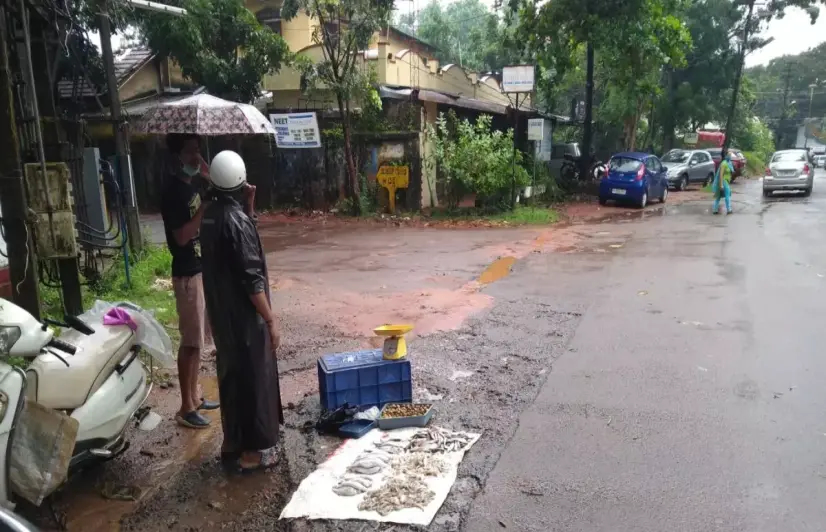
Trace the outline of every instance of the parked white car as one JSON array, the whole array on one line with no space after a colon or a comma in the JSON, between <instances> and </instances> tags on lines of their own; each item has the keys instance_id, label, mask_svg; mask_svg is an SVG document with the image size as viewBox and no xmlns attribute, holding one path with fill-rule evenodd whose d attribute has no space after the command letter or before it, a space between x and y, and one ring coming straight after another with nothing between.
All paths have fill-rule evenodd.
<instances>
[{"instance_id":1,"label":"parked white car","mask_svg":"<svg viewBox=\"0 0 826 532\"><path fill-rule=\"evenodd\" d=\"M763 181L763 193L765 197L770 197L775 191L802 191L807 196L812 193L814 174L814 165L810 159L807 151L803 149L781 150L774 153L768 166Z\"/></svg>"}]
</instances>

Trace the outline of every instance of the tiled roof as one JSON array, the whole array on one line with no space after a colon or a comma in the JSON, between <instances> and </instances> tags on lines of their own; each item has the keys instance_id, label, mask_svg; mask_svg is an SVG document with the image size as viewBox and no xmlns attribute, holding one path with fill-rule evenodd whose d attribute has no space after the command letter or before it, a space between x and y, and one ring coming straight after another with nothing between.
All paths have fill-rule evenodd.
<instances>
[{"instance_id":1,"label":"tiled roof","mask_svg":"<svg viewBox=\"0 0 826 532\"><path fill-rule=\"evenodd\" d=\"M139 47L131 50L123 57L115 61L115 75L119 86L130 76L148 62L154 58L154 53L147 48ZM94 87L83 78L79 78L78 81L77 93L78 97L91 97L97 94L102 94L106 92L106 86L102 87L100 92L96 91ZM58 84L59 98L72 98L74 90L74 80L61 80Z\"/></svg>"}]
</instances>

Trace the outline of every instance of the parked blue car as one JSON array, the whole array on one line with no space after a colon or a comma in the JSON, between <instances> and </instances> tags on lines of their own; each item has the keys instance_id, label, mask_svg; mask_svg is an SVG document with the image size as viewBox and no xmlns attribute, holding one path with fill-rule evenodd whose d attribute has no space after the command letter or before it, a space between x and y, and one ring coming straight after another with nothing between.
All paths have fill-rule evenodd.
<instances>
[{"instance_id":1,"label":"parked blue car","mask_svg":"<svg viewBox=\"0 0 826 532\"><path fill-rule=\"evenodd\" d=\"M668 194L668 184L667 171L663 166L657 156L645 153L633 152L615 154L609 161L607 174L602 177L599 188L599 203L604 206L609 200L632 202L639 208L644 208L653 197L664 203Z\"/></svg>"}]
</instances>

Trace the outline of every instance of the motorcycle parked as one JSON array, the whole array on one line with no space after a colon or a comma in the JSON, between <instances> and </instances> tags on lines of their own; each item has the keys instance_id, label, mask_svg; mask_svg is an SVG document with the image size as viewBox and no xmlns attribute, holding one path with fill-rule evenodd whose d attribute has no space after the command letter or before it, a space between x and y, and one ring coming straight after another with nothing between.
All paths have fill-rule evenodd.
<instances>
[{"instance_id":1,"label":"motorcycle parked","mask_svg":"<svg viewBox=\"0 0 826 532\"><path fill-rule=\"evenodd\" d=\"M168 367L173 363L171 342L160 324L148 313L129 303L109 304L98 302L93 310L79 317L68 316L63 323L46 320L41 323L21 307L0 298L0 504L11 507L10 459L15 429L26 401L33 401L44 407L64 413L78 421L78 429L68 473L90 463L111 460L126 451L129 445L124 432L139 411L143 414L149 410L141 408L151 392L152 384L140 355L145 351L162 366ZM134 321L121 325L103 325L103 315L110 308L123 308ZM6 362L5 357L18 357L33 360L25 371ZM57 339L50 325L66 328Z\"/></svg>"}]
</instances>

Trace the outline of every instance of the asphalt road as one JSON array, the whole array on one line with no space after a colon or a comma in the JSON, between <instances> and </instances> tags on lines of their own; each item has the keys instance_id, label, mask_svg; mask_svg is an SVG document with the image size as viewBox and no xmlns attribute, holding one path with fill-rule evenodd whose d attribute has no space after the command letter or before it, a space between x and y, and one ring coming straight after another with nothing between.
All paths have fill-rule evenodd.
<instances>
[{"instance_id":1,"label":"asphalt road","mask_svg":"<svg viewBox=\"0 0 826 532\"><path fill-rule=\"evenodd\" d=\"M515 419L501 422L519 424L461 525L467 531L519 530L524 531L823 531L826 527L826 374L824 293L826 278L826 174L819 169L812 197L780 196L763 200L759 180L735 185L733 216L711 216L708 203L691 203L665 208L661 215L624 225L605 223L605 233L622 237L609 251L531 255L516 265L511 276L491 287L490 292L503 298L528 290L559 310L582 309L582 316L564 354L558 357L534 402Z\"/></svg>"}]
</instances>

